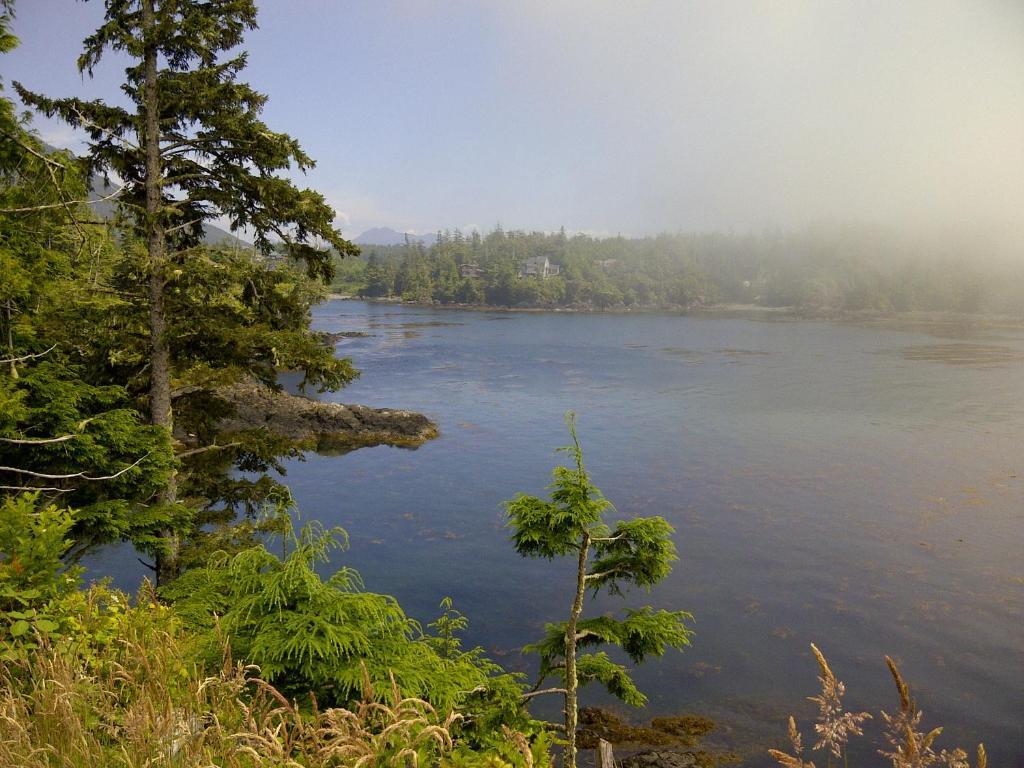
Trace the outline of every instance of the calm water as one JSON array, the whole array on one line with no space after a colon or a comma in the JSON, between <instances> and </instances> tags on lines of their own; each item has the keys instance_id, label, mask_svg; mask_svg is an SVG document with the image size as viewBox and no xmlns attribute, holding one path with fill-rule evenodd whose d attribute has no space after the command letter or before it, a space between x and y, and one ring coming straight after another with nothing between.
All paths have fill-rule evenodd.
<instances>
[{"instance_id":1,"label":"calm water","mask_svg":"<svg viewBox=\"0 0 1024 768\"><path fill-rule=\"evenodd\" d=\"M360 381L330 399L423 411L438 423L442 436L415 451L383 447L290 463L287 477L304 515L348 529L352 549L337 559L359 568L369 589L395 594L411 615L428 622L445 594L471 619L467 643L481 645L508 667L532 672L534 661L516 649L538 637L544 622L564 618L570 605L574 563L523 560L510 547L500 504L517 492L542 493L566 436L562 414L575 409L589 471L623 516L662 514L676 527L680 560L673 574L650 595L632 594L629 601L694 612L697 632L692 649L644 664L635 677L652 701L643 716L696 710L720 720L719 740L740 746L784 739L786 714L809 717L817 670L807 644L817 642L847 685L849 706L876 711L898 705L882 654L896 656L925 713L926 726L946 725L940 746L986 742L992 765L1024 765L1024 362L955 366L904 350L950 342L921 334L820 323L646 315L632 316L461 312L335 301L317 308L315 325L323 330L366 332L337 346L364 372ZM1024 352L1024 336L972 340ZM583 703L607 703L593 690ZM614 609L620 601L605 600L598 609Z\"/></svg>"}]
</instances>

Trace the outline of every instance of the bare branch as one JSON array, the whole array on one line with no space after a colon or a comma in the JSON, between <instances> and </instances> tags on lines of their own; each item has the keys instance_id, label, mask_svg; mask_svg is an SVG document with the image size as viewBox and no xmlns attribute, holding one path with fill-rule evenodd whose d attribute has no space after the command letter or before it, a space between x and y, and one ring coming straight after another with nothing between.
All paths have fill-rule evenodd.
<instances>
[{"instance_id":1,"label":"bare branch","mask_svg":"<svg viewBox=\"0 0 1024 768\"><path fill-rule=\"evenodd\" d=\"M165 229L165 234L169 234L174 232L180 230L190 227L197 223L202 223L204 219L193 219L182 224L169 228Z\"/></svg>"},{"instance_id":2,"label":"bare branch","mask_svg":"<svg viewBox=\"0 0 1024 768\"><path fill-rule=\"evenodd\" d=\"M622 568L612 568L607 570L588 574L585 577L585 581L597 580L614 574L628 572Z\"/></svg>"},{"instance_id":3,"label":"bare branch","mask_svg":"<svg viewBox=\"0 0 1024 768\"><path fill-rule=\"evenodd\" d=\"M213 444L197 448L184 451L180 453L176 454L176 458L180 459L213 450L224 449L241 446L243 444L239 442L231 442L224 444Z\"/></svg>"},{"instance_id":4,"label":"bare branch","mask_svg":"<svg viewBox=\"0 0 1024 768\"><path fill-rule=\"evenodd\" d=\"M55 344L49 348L39 353L26 355L18 357L4 359L0 359L0 364L15 363L38 358L44 356L55 349L57 345Z\"/></svg>"},{"instance_id":5,"label":"bare branch","mask_svg":"<svg viewBox=\"0 0 1024 768\"><path fill-rule=\"evenodd\" d=\"M22 149L48 165L52 165L66 171L67 167L61 163L35 149L30 145L23 141L16 135L6 131L1 131L2 135L9 140L13 141Z\"/></svg>"},{"instance_id":6,"label":"bare branch","mask_svg":"<svg viewBox=\"0 0 1024 768\"><path fill-rule=\"evenodd\" d=\"M91 476L87 475L83 472L61 475L41 473L29 470L13 467L0 466L0 471L10 472L27 475L44 479L62 480L75 479L82 479L90 481L103 481L115 479L121 476L133 468L137 466L150 455L149 451L135 462L119 471L113 474L105 476Z\"/></svg>"},{"instance_id":7,"label":"bare branch","mask_svg":"<svg viewBox=\"0 0 1024 768\"><path fill-rule=\"evenodd\" d=\"M64 493L73 490L53 487L20 486L19 486L0 485L0 490L7 490L25 492L47 492Z\"/></svg>"},{"instance_id":8,"label":"bare branch","mask_svg":"<svg viewBox=\"0 0 1024 768\"><path fill-rule=\"evenodd\" d=\"M58 437L50 438L6 438L0 437L0 442L9 444L20 445L37 445L59 443L70 440L77 436L76 434L69 434Z\"/></svg>"},{"instance_id":9,"label":"bare branch","mask_svg":"<svg viewBox=\"0 0 1024 768\"><path fill-rule=\"evenodd\" d=\"M172 390L170 394L172 399L178 398L198 391L202 391L205 387L198 385L191 385Z\"/></svg>"},{"instance_id":10,"label":"bare branch","mask_svg":"<svg viewBox=\"0 0 1024 768\"><path fill-rule=\"evenodd\" d=\"M65 207L69 205L90 205L108 201L119 195L124 190L126 185L122 185L112 193L103 197L89 200L79 200L63 201L56 203L16 208L0 208L0 213L10 214L15 213L22 213L49 210ZM90 224L104 224L107 222L79 222Z\"/></svg>"},{"instance_id":11,"label":"bare branch","mask_svg":"<svg viewBox=\"0 0 1024 768\"><path fill-rule=\"evenodd\" d=\"M110 140L117 142L135 151L139 151L139 146L125 138L125 137L86 118L78 108L72 105L71 108L77 116L81 125L107 135Z\"/></svg>"},{"instance_id":12,"label":"bare branch","mask_svg":"<svg viewBox=\"0 0 1024 768\"><path fill-rule=\"evenodd\" d=\"M521 700L527 700L537 696L551 694L560 694L565 695L568 691L564 688L548 688L529 692L521 695Z\"/></svg>"},{"instance_id":13,"label":"bare branch","mask_svg":"<svg viewBox=\"0 0 1024 768\"><path fill-rule=\"evenodd\" d=\"M564 733L566 729L564 724L550 722L548 721L540 721L541 725L542 725L546 728L557 731L560 731Z\"/></svg>"}]
</instances>

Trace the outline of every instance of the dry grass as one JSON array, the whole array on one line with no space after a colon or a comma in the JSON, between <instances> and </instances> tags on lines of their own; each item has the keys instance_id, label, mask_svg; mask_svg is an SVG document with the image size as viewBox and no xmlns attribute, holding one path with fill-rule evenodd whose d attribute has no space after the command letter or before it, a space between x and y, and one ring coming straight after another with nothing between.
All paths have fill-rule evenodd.
<instances>
[{"instance_id":1,"label":"dry grass","mask_svg":"<svg viewBox=\"0 0 1024 768\"><path fill-rule=\"evenodd\" d=\"M102 653L84 653L82 642L53 647L0 668L0 768L142 768L300 766L305 768L411 766L435 764L453 751L452 727L460 715L438 713L425 701L401 697L396 686L380 695L365 681L363 699L351 708L303 711L257 675L258 669L227 661L216 676L202 676L191 662L186 638L176 631L172 620L153 620L149 609L128 609L118 617L117 632Z\"/></svg>"},{"instance_id":2,"label":"dry grass","mask_svg":"<svg viewBox=\"0 0 1024 768\"><path fill-rule=\"evenodd\" d=\"M930 768L935 765L950 768L971 768L967 753L959 748L936 752L932 745L943 730L940 726L926 733L920 730L923 714L910 694L910 690L894 661L886 655L886 661L896 686L900 702L900 709L894 716L881 711L881 717L886 726L885 733L886 745L877 752L889 760L894 768ZM844 684L837 680L824 656L813 643L812 650L821 670L819 678L822 689L820 695L808 698L819 705L819 715L814 727L819 739L811 751L826 750L827 761L830 765L833 757L846 759L846 746L851 735L863 736L861 724L872 715L866 712L856 713L846 712L842 705L842 697L845 692ZM768 753L784 768L814 768L814 763L805 759L801 736L794 718L789 717L789 737L792 752L770 749ZM984 746L979 743L975 768L986 768L987 761Z\"/></svg>"}]
</instances>

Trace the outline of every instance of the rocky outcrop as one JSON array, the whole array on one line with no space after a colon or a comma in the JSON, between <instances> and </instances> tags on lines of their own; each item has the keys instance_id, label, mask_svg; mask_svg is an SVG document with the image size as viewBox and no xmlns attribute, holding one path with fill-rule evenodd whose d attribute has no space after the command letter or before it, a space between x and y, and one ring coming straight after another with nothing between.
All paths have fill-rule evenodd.
<instances>
[{"instance_id":1,"label":"rocky outcrop","mask_svg":"<svg viewBox=\"0 0 1024 768\"><path fill-rule=\"evenodd\" d=\"M265 427L272 434L294 441L302 448L324 452L371 445L385 444L414 447L438 435L437 426L423 415L415 412L322 402L276 390L255 382L243 382L222 389L217 393L233 406L234 413L220 422L219 431L226 433Z\"/></svg>"},{"instance_id":2,"label":"rocky outcrop","mask_svg":"<svg viewBox=\"0 0 1024 768\"><path fill-rule=\"evenodd\" d=\"M635 754L625 758L619 763L622 768L694 768L698 763L698 756L691 752L662 750L658 751L652 750Z\"/></svg>"},{"instance_id":3,"label":"rocky outcrop","mask_svg":"<svg viewBox=\"0 0 1024 768\"><path fill-rule=\"evenodd\" d=\"M715 725L712 720L698 715L686 714L657 717L649 725L633 725L624 721L612 712L599 708L583 708L580 712L580 729L577 742L581 749L597 749L600 741L604 740L614 746L616 762L622 768L707 768L737 762L730 753L707 752L701 745L702 738L713 730Z\"/></svg>"}]
</instances>

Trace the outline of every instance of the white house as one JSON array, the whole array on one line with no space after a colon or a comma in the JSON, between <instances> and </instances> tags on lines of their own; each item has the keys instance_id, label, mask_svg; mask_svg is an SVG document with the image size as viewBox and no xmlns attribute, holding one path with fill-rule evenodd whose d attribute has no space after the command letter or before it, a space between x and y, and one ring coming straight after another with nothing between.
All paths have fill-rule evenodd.
<instances>
[{"instance_id":1,"label":"white house","mask_svg":"<svg viewBox=\"0 0 1024 768\"><path fill-rule=\"evenodd\" d=\"M546 256L527 257L521 276L529 277L534 276L544 279L560 274L560 265L552 264Z\"/></svg>"}]
</instances>

